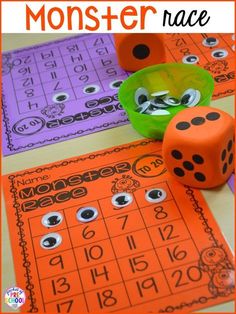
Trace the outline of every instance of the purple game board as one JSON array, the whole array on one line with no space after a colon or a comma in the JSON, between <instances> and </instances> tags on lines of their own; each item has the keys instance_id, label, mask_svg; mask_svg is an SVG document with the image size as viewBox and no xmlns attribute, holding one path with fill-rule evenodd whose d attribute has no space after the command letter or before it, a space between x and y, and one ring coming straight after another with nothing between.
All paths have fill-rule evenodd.
<instances>
[{"instance_id":1,"label":"purple game board","mask_svg":"<svg viewBox=\"0 0 236 314\"><path fill-rule=\"evenodd\" d=\"M235 191L234 186L235 174L233 173L230 177L228 181L228 184L232 192L234 193L234 189Z\"/></svg>"},{"instance_id":2,"label":"purple game board","mask_svg":"<svg viewBox=\"0 0 236 314\"><path fill-rule=\"evenodd\" d=\"M45 145L50 144L110 128L128 123L128 119L117 98L117 91L121 82L130 74L119 67L115 52L112 35L106 34L89 35L77 36L9 52L3 54L3 83L2 88L3 98L3 155L9 155Z\"/></svg>"}]
</instances>

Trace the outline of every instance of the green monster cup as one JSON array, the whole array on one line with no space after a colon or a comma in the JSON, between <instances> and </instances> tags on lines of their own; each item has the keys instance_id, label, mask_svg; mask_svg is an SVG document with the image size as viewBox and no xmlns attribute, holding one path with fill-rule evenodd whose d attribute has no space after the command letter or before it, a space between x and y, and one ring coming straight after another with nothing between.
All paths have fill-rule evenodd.
<instances>
[{"instance_id":1,"label":"green monster cup","mask_svg":"<svg viewBox=\"0 0 236 314\"><path fill-rule=\"evenodd\" d=\"M177 99L180 99L184 92L189 89L194 89L200 91L200 99L196 106L209 106L214 87L213 79L207 71L195 65L176 63L166 63L148 67L136 72L124 81L120 87L118 96L121 104L126 112L132 125L139 133L145 137L162 140L166 128L171 119L180 111L187 108L186 105L181 104L177 106L170 106L166 108L168 115L158 115L144 114L137 112L137 104L135 100L135 92L141 87L147 90L150 95L159 91L169 91L169 95Z\"/></svg>"}]
</instances>

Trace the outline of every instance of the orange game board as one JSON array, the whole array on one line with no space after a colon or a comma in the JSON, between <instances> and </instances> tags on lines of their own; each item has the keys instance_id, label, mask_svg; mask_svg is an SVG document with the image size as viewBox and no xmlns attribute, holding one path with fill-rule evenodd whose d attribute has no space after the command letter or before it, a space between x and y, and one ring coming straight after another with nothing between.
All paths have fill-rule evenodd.
<instances>
[{"instance_id":1,"label":"orange game board","mask_svg":"<svg viewBox=\"0 0 236 314\"><path fill-rule=\"evenodd\" d=\"M179 184L171 180L163 163L160 143L149 140L143 140L78 157L65 160L5 176L3 180L9 227L18 286L25 290L28 298L21 311L28 312L55 312L74 313L103 311L154 312L167 312L192 311L233 299L234 274L232 254L200 191ZM98 214L95 220L85 223L81 221L78 210L83 212L85 206ZM44 219L54 217L51 225Z\"/></svg>"},{"instance_id":2,"label":"orange game board","mask_svg":"<svg viewBox=\"0 0 236 314\"><path fill-rule=\"evenodd\" d=\"M199 62L195 63L209 72L212 76L214 80L214 85L213 99L229 96L235 94L235 39L233 34L206 34L202 33L194 34L173 33L171 34L165 34L165 43L168 62L182 62L185 57L191 55L197 58ZM214 37L218 42L217 46L211 47L204 46L203 41L208 37ZM212 57L212 53L216 50L225 53L225 57L216 59Z\"/></svg>"}]
</instances>

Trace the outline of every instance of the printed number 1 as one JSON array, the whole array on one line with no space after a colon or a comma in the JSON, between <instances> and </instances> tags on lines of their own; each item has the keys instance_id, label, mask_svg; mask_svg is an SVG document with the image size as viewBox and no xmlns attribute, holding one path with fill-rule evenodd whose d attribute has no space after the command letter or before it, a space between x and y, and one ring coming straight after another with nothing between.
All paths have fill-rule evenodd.
<instances>
[{"instance_id":1,"label":"printed number 1","mask_svg":"<svg viewBox=\"0 0 236 314\"><path fill-rule=\"evenodd\" d=\"M68 300L70 301L63 302L59 304L57 304L57 312L60 313L64 312L65 314L65 312L68 313L70 312L73 302L73 300ZM65 306L63 305L67 305L67 307L64 311ZM63 310L62 308L63 306Z\"/></svg>"},{"instance_id":2,"label":"printed number 1","mask_svg":"<svg viewBox=\"0 0 236 314\"><path fill-rule=\"evenodd\" d=\"M179 235L173 235L173 229L174 229L173 225L169 224L167 225L162 229L159 227L158 229L160 233L161 237L163 241L168 240L169 240L179 237Z\"/></svg>"},{"instance_id":3,"label":"printed number 1","mask_svg":"<svg viewBox=\"0 0 236 314\"><path fill-rule=\"evenodd\" d=\"M67 281L65 277L62 277L55 280L50 281L52 282L52 286L54 295L58 294L59 293L65 293L70 290L70 285ZM57 289L56 285L60 286Z\"/></svg>"},{"instance_id":4,"label":"printed number 1","mask_svg":"<svg viewBox=\"0 0 236 314\"><path fill-rule=\"evenodd\" d=\"M97 295L99 303L99 305L101 309L105 307L109 307L113 306L117 303L117 299L116 298L112 296L113 292L113 291L109 289L110 290L106 290L101 293L98 292Z\"/></svg>"}]
</instances>

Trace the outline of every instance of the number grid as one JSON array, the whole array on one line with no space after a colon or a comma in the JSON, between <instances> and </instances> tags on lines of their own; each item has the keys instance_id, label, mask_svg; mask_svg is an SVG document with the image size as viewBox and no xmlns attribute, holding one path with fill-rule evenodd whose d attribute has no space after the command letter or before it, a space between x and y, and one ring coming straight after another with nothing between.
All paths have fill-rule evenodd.
<instances>
[{"instance_id":1,"label":"number grid","mask_svg":"<svg viewBox=\"0 0 236 314\"><path fill-rule=\"evenodd\" d=\"M57 297L55 301L46 299L42 296L44 300L44 309L47 309L48 304L60 306L61 302L71 298L83 296L84 301L86 305L86 311L89 312L95 309L90 307L92 302L89 298L91 293L97 293L97 301L100 305L97 309L101 310L106 309L110 309L110 305L106 307L102 302L102 297L105 297L101 294L105 291L114 291L111 289L119 287L126 291L127 305L115 306L114 311L127 309L131 306L141 305L155 300L164 298L170 295L181 293L185 291L185 288L178 291L173 290L169 282L170 279L166 276L166 271L176 271L176 264L171 267L163 265L158 254L157 249L169 248L169 242L157 246L153 241L152 236L150 232L150 228L157 227L162 228L163 233L164 227L179 221L183 222L187 230L188 237L176 239L172 242L175 245L179 244L183 245L186 241L191 241L197 251L197 258L186 262L182 261L177 268L188 266L194 268L200 256L197 246L194 241L186 223L176 202L170 187L167 181L163 182L158 182L158 186L166 186L171 196L159 204L146 204L142 208L142 201L140 204L140 195L137 199L137 196L141 191L143 196L143 191L153 187L148 185L138 189L133 194L133 201L134 203L132 208L126 208L120 211L116 209L118 213L112 213L111 217L103 209L107 202L111 202L110 198L102 198L90 202L93 206L95 202L99 211L100 215L94 222L78 225L83 228L78 229L74 232L70 231L77 228L74 221L68 222L72 212L76 213L75 206L61 209L60 211L65 218L65 222L64 226L58 227L58 232L66 231L68 235L70 246L62 249L55 253L49 251L41 256L36 256L34 247L34 256L37 266L41 260L49 258L51 260L57 255L63 255L66 251L71 251L77 268L73 268L69 271L63 271L59 278L60 272L56 275L50 274L41 278L39 275L40 270L37 268L39 282L43 281L47 281L49 286L49 282L58 283L60 278L66 278L68 274L77 272L82 289L79 293L73 295L73 290L69 295ZM168 288L168 292L163 295L153 297L146 300L144 296L131 300L129 296L131 292L129 284L135 281L140 293L147 288L138 285L139 282L144 282L156 275L160 276L161 273ZM81 272L86 272L97 267L102 266L109 267L110 263L115 263L116 274L119 273L120 280L110 281L110 279L100 287L94 283L94 287L86 287L86 283L81 276ZM103 259L102 261L96 260L96 262L89 265L88 254L87 259L87 265L79 265L78 262L77 248L82 248L84 253L86 248L100 246L101 248L105 240L110 242L110 250L113 256ZM145 232L150 241L151 246L146 249L142 249L135 252L136 247L130 247L130 251L126 250L126 254L120 254L116 244L112 241L121 237L126 237L133 236L135 245L140 242L135 243L135 235L138 232ZM123 268L120 264L120 260L129 260L131 269L135 267L132 263L136 262L138 266L137 258L142 258L143 260L138 262L143 264L147 263L149 266L150 260L145 260L146 254L152 254L152 257L155 257L159 266L159 270L153 269L148 273L135 275L134 278L127 278ZM159 214L164 212L166 204L174 203L177 210L178 217L173 219L169 218L167 213L167 220L161 221L162 218L154 224L151 224L145 220L144 211L148 208L159 205L163 209L159 212L152 208L158 217ZM111 233L111 226L109 226L110 221L116 219L117 222L121 217L127 217L123 224L124 229L129 220L129 216L138 213L143 224L131 230L121 230L120 234L115 235ZM87 234L91 233L95 238L92 242L90 241L86 244L82 242L77 245L73 244L73 236L83 229L86 230ZM103 227L107 238L96 238L96 234L99 232L102 225L97 229L93 229L98 222L103 222ZM30 230L37 225L35 221L39 222L42 215L29 219ZM38 243L40 237L44 234L40 232L35 235L31 233L32 241L32 245L35 246L35 239ZM198 287L207 285L200 283L191 288L200 288ZM88 205L88 203L84 204L79 204L78 208ZM63 284L57 289L63 288ZM162 287L158 287L158 291L162 289ZM122 223L118 221L119 226ZM32 219L35 222L32 224ZM92 254L89 258L92 259ZM92 299L94 301L94 294ZM110 271L108 273L110 277ZM111 307L113 312L113 307Z\"/></svg>"}]
</instances>

